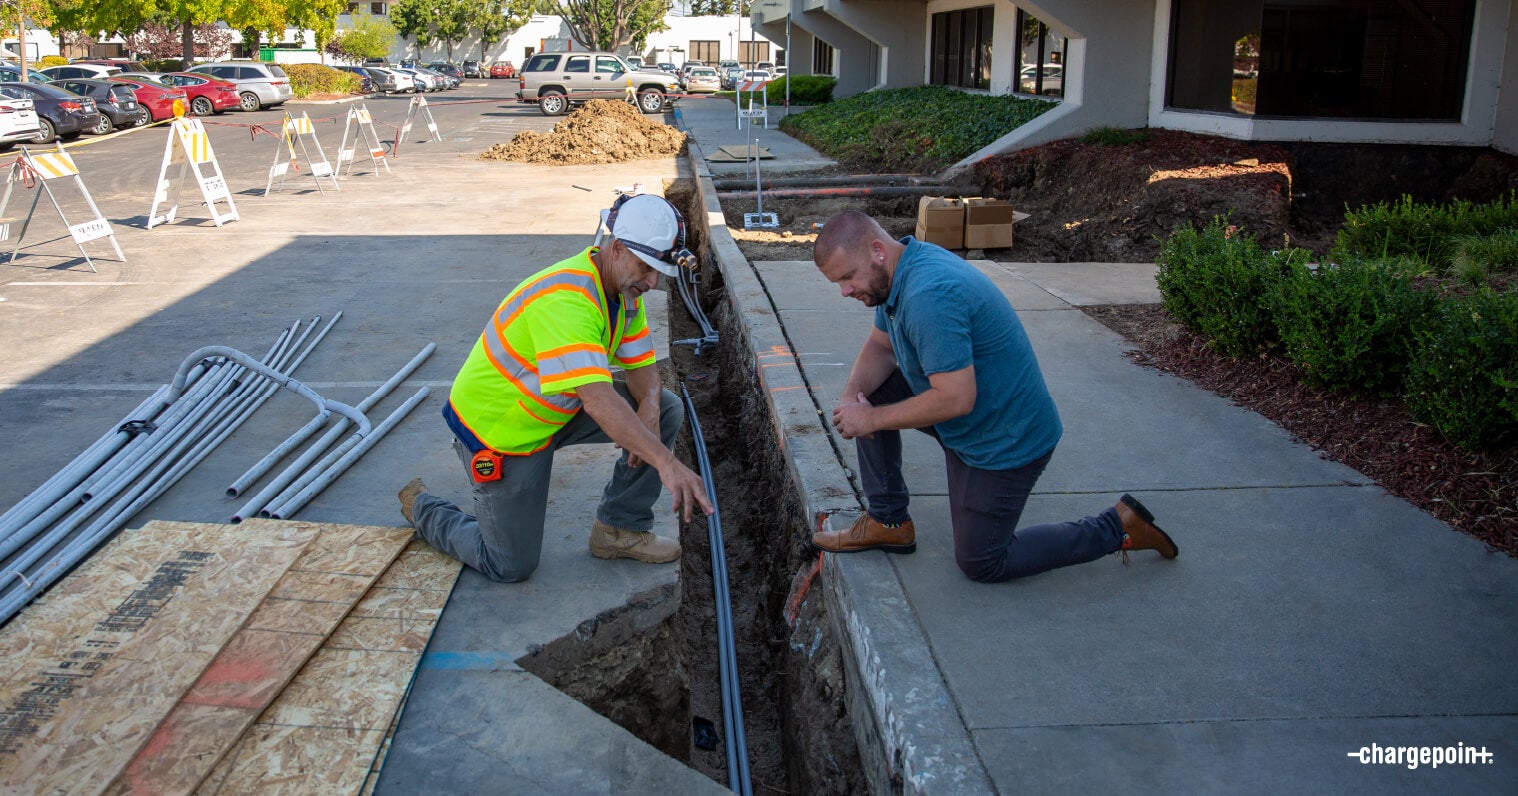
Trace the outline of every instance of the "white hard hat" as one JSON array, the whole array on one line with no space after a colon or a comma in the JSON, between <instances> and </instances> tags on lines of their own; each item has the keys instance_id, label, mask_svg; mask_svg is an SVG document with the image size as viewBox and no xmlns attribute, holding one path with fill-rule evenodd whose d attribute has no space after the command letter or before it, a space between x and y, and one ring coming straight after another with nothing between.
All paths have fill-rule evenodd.
<instances>
[{"instance_id":1,"label":"white hard hat","mask_svg":"<svg viewBox=\"0 0 1518 796\"><path fill-rule=\"evenodd\" d=\"M694 265L694 257L686 248L686 234L684 220L678 210L664 198L650 194L622 195L610 209L601 211L601 219L614 238L622 242L649 266L666 275L673 277L678 276L680 267Z\"/></svg>"}]
</instances>

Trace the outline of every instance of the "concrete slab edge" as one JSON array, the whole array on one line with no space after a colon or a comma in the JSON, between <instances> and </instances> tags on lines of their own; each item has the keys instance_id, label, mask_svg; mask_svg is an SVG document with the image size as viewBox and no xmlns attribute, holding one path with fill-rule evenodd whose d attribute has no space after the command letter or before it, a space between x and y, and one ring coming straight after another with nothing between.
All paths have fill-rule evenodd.
<instances>
[{"instance_id":1,"label":"concrete slab edge","mask_svg":"<svg viewBox=\"0 0 1518 796\"><path fill-rule=\"evenodd\" d=\"M849 668L851 718L872 793L994 793L993 785L944 682L923 631L914 618L901 583L884 555L827 556L822 590ZM729 233L700 146L692 139L688 153L706 217L688 220L704 227L736 319L742 324L743 343L753 355L758 384L764 392L777 442L786 455L789 479L797 488L812 526L826 526L836 514L859 512L860 504L808 389L797 360L761 281Z\"/></svg>"}]
</instances>

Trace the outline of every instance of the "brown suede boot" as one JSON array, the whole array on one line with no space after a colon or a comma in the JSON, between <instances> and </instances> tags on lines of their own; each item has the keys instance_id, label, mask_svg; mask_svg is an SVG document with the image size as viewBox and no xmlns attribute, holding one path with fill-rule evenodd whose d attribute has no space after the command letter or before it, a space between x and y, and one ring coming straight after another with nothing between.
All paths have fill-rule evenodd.
<instances>
[{"instance_id":1,"label":"brown suede boot","mask_svg":"<svg viewBox=\"0 0 1518 796\"><path fill-rule=\"evenodd\" d=\"M407 522L414 525L413 514L413 506L416 498L428 489L421 478L414 478L400 489L398 493L401 511Z\"/></svg>"},{"instance_id":2,"label":"brown suede boot","mask_svg":"<svg viewBox=\"0 0 1518 796\"><path fill-rule=\"evenodd\" d=\"M588 548L595 557L606 559L630 558L647 563L665 563L677 560L681 553L681 547L676 540L656 535L651 532L642 532L623 529L594 520Z\"/></svg>"},{"instance_id":3,"label":"brown suede boot","mask_svg":"<svg viewBox=\"0 0 1518 796\"><path fill-rule=\"evenodd\" d=\"M878 549L891 553L909 554L915 552L915 527L911 519L895 527L888 527L866 514L862 514L846 530L815 533L812 537L812 545L829 552L842 553Z\"/></svg>"},{"instance_id":4,"label":"brown suede boot","mask_svg":"<svg viewBox=\"0 0 1518 796\"><path fill-rule=\"evenodd\" d=\"M1115 507L1123 526L1124 536L1121 547L1126 562L1127 552L1131 550L1157 550L1164 559L1175 559L1178 554L1178 547L1166 533L1154 524L1154 516L1142 503L1128 494L1124 494Z\"/></svg>"}]
</instances>

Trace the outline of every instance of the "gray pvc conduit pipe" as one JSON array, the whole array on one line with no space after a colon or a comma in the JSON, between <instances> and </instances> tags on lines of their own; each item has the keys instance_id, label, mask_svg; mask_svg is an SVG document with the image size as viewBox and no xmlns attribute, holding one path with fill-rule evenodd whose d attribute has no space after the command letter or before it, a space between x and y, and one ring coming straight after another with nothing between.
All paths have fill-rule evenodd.
<instances>
[{"instance_id":1,"label":"gray pvc conduit pipe","mask_svg":"<svg viewBox=\"0 0 1518 796\"><path fill-rule=\"evenodd\" d=\"M272 379L280 386L312 401L320 409L324 407L345 417L358 424L361 433L367 434L371 427L366 417L353 406L322 397L302 383L287 375L267 366L244 353L225 346L208 346L194 352L181 367L170 386L172 394L176 396L184 386L184 379L192 362L210 356L221 356L242 365L252 371Z\"/></svg>"},{"instance_id":2,"label":"gray pvc conduit pipe","mask_svg":"<svg viewBox=\"0 0 1518 796\"><path fill-rule=\"evenodd\" d=\"M167 394L168 386L163 385L122 419L114 428L103 435L47 480L0 516L0 540L7 538L18 529L72 490L81 481L117 452L134 434L119 429L136 419L149 420L159 409L158 402Z\"/></svg>"},{"instance_id":3,"label":"gray pvc conduit pipe","mask_svg":"<svg viewBox=\"0 0 1518 796\"><path fill-rule=\"evenodd\" d=\"M293 497L273 509L269 515L275 519L288 519L338 478L361 456L376 444L430 394L430 387L422 387L395 410L371 433L364 436L360 442L324 471L311 483Z\"/></svg>"},{"instance_id":4,"label":"gray pvc conduit pipe","mask_svg":"<svg viewBox=\"0 0 1518 796\"><path fill-rule=\"evenodd\" d=\"M718 636L719 665L725 733L729 788L742 796L752 796L752 787L744 726L731 611L731 603L724 546L715 485L705 442L693 401L682 383L682 392L692 432L695 452L708 499L713 504L714 512L707 520Z\"/></svg>"},{"instance_id":5,"label":"gray pvc conduit pipe","mask_svg":"<svg viewBox=\"0 0 1518 796\"><path fill-rule=\"evenodd\" d=\"M194 445L136 499L112 519L119 524L124 523L147 503L161 495L207 456L238 428L265 402L279 389L277 385L260 378L246 382L253 388L218 421L218 425L196 441ZM305 332L273 366L282 372L293 373L338 320L340 313L327 326L298 353L296 352L314 327L315 319ZM317 416L324 422L331 415L325 406Z\"/></svg>"},{"instance_id":6,"label":"gray pvc conduit pipe","mask_svg":"<svg viewBox=\"0 0 1518 796\"><path fill-rule=\"evenodd\" d=\"M267 504L284 502L280 495L294 482L349 428L350 421L345 417L339 418L332 428L253 497L246 502L231 518L231 522L238 523L247 518L268 515L261 511ZM384 398L415 371L436 349L436 344L429 342L419 353L388 380L362 401L357 408L365 413ZM320 474L324 467L313 468L310 479L304 480L294 488L297 492ZM358 442L350 439L327 463L334 461Z\"/></svg>"}]
</instances>

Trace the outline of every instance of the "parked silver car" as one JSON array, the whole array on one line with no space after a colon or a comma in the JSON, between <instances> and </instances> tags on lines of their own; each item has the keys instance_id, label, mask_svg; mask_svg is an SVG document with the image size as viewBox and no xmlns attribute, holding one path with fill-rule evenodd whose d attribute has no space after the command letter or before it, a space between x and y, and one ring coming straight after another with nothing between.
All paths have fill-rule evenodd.
<instances>
[{"instance_id":1,"label":"parked silver car","mask_svg":"<svg viewBox=\"0 0 1518 796\"><path fill-rule=\"evenodd\" d=\"M411 75L399 72L388 67L367 65L363 67L368 73L375 84L376 90L382 93L399 93L416 92L415 82Z\"/></svg>"},{"instance_id":2,"label":"parked silver car","mask_svg":"<svg viewBox=\"0 0 1518 796\"><path fill-rule=\"evenodd\" d=\"M207 74L236 84L240 99L240 110L251 111L280 105L292 98L293 93L288 76L278 64L239 61L202 64L191 68L187 71Z\"/></svg>"},{"instance_id":3,"label":"parked silver car","mask_svg":"<svg viewBox=\"0 0 1518 796\"><path fill-rule=\"evenodd\" d=\"M537 53L530 57L519 74L518 101L538 104L543 115L561 115L573 105L592 99L619 99L634 94L640 110L646 114L660 113L674 102L670 97L680 93L679 81L674 75L660 71L634 71L618 54L603 52L577 52Z\"/></svg>"}]
</instances>

